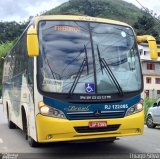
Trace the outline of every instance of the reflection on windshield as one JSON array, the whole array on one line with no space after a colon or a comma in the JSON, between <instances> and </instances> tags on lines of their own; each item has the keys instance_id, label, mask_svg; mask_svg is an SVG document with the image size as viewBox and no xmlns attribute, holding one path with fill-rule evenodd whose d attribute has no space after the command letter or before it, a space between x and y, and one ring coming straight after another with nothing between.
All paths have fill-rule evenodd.
<instances>
[{"instance_id":1,"label":"reflection on windshield","mask_svg":"<svg viewBox=\"0 0 160 159\"><path fill-rule=\"evenodd\" d=\"M117 26L109 24L94 23L90 23L90 29L88 23L89 22L65 21L41 21L39 24L39 38L41 54L40 59L39 57L40 63L39 73L40 75L40 86L42 90L46 92L63 93L68 93L71 89L73 93L81 93L85 94L91 93L95 93L95 83L93 65L94 65L93 61L92 50L94 50L95 66L96 67L97 93L115 93L119 92L116 85L111 77L102 67L103 67L99 60L97 52L97 45L101 54L101 58L107 62L108 66L116 79L119 86L123 92L136 91L141 88L141 80L140 67L138 57L137 49L135 45L133 32L130 28L121 26ZM81 70L80 75L77 80L81 66L85 58L85 62L83 70ZM91 33L93 45L93 49L91 46L90 32ZM73 85L74 87L73 91L72 89Z\"/></svg>"}]
</instances>

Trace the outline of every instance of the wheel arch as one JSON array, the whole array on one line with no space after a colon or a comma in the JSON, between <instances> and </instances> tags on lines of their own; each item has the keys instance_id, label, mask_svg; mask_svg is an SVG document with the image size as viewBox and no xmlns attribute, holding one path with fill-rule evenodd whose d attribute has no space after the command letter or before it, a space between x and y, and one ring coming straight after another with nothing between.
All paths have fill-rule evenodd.
<instances>
[{"instance_id":1,"label":"wheel arch","mask_svg":"<svg viewBox=\"0 0 160 159\"><path fill-rule=\"evenodd\" d=\"M147 118L149 115L152 116L153 119L153 115L152 111L148 111L147 114Z\"/></svg>"},{"instance_id":2,"label":"wheel arch","mask_svg":"<svg viewBox=\"0 0 160 159\"><path fill-rule=\"evenodd\" d=\"M9 106L7 100L6 102L6 107L7 119L9 119Z\"/></svg>"}]
</instances>

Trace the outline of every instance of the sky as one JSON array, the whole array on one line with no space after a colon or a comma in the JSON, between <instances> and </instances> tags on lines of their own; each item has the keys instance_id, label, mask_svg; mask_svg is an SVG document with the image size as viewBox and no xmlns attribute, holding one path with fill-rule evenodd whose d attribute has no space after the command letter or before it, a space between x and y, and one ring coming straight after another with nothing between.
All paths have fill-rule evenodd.
<instances>
[{"instance_id":1,"label":"sky","mask_svg":"<svg viewBox=\"0 0 160 159\"><path fill-rule=\"evenodd\" d=\"M48 10L52 9L58 6L64 2L68 1L66 0L0 0L0 21L13 21L22 22L28 20L29 17L32 16L36 16L36 15Z\"/></svg>"},{"instance_id":2,"label":"sky","mask_svg":"<svg viewBox=\"0 0 160 159\"><path fill-rule=\"evenodd\" d=\"M123 1L128 1L126 2L132 3L137 6L137 7L142 8L140 4L142 4L144 7L150 9L148 10L153 10L153 13L157 13L157 15L160 15L160 0L136 0L138 1L134 0L125 0Z\"/></svg>"},{"instance_id":3,"label":"sky","mask_svg":"<svg viewBox=\"0 0 160 159\"><path fill-rule=\"evenodd\" d=\"M0 0L0 21L13 21L22 22L27 20L30 16L34 16L43 12L51 9L56 7L65 2L69 0ZM159 15L160 15L160 0L138 0L142 5L150 10L152 10ZM141 8L141 6L135 1L137 0L123 0L131 3L132 3L138 7Z\"/></svg>"}]
</instances>

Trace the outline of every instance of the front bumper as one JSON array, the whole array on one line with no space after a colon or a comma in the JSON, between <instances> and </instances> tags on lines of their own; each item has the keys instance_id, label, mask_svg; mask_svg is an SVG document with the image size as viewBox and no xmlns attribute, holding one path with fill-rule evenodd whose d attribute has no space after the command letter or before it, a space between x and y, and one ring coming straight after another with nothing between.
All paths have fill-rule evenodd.
<instances>
[{"instance_id":1,"label":"front bumper","mask_svg":"<svg viewBox=\"0 0 160 159\"><path fill-rule=\"evenodd\" d=\"M123 118L109 119L102 119L82 120L76 120L60 119L56 118L48 117L38 114L36 117L37 141L43 143L52 142L67 141L88 140L104 139L117 137L126 136L139 135L143 134L144 124L144 110L140 112ZM101 132L100 132L78 133L75 129L74 127L84 127L88 126L89 121L107 121L108 126L109 125L115 125L120 124L120 126L117 130Z\"/></svg>"}]
</instances>

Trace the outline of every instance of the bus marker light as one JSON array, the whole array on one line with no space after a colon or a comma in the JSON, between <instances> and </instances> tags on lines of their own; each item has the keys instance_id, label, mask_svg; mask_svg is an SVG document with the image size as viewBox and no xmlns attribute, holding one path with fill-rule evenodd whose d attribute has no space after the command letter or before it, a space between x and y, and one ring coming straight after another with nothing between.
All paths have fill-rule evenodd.
<instances>
[{"instance_id":1,"label":"bus marker light","mask_svg":"<svg viewBox=\"0 0 160 159\"><path fill-rule=\"evenodd\" d=\"M138 133L142 132L141 131L141 129L137 128L136 131Z\"/></svg>"},{"instance_id":2,"label":"bus marker light","mask_svg":"<svg viewBox=\"0 0 160 159\"><path fill-rule=\"evenodd\" d=\"M53 135L51 134L50 133L47 137L47 139L49 139L53 138Z\"/></svg>"}]
</instances>

